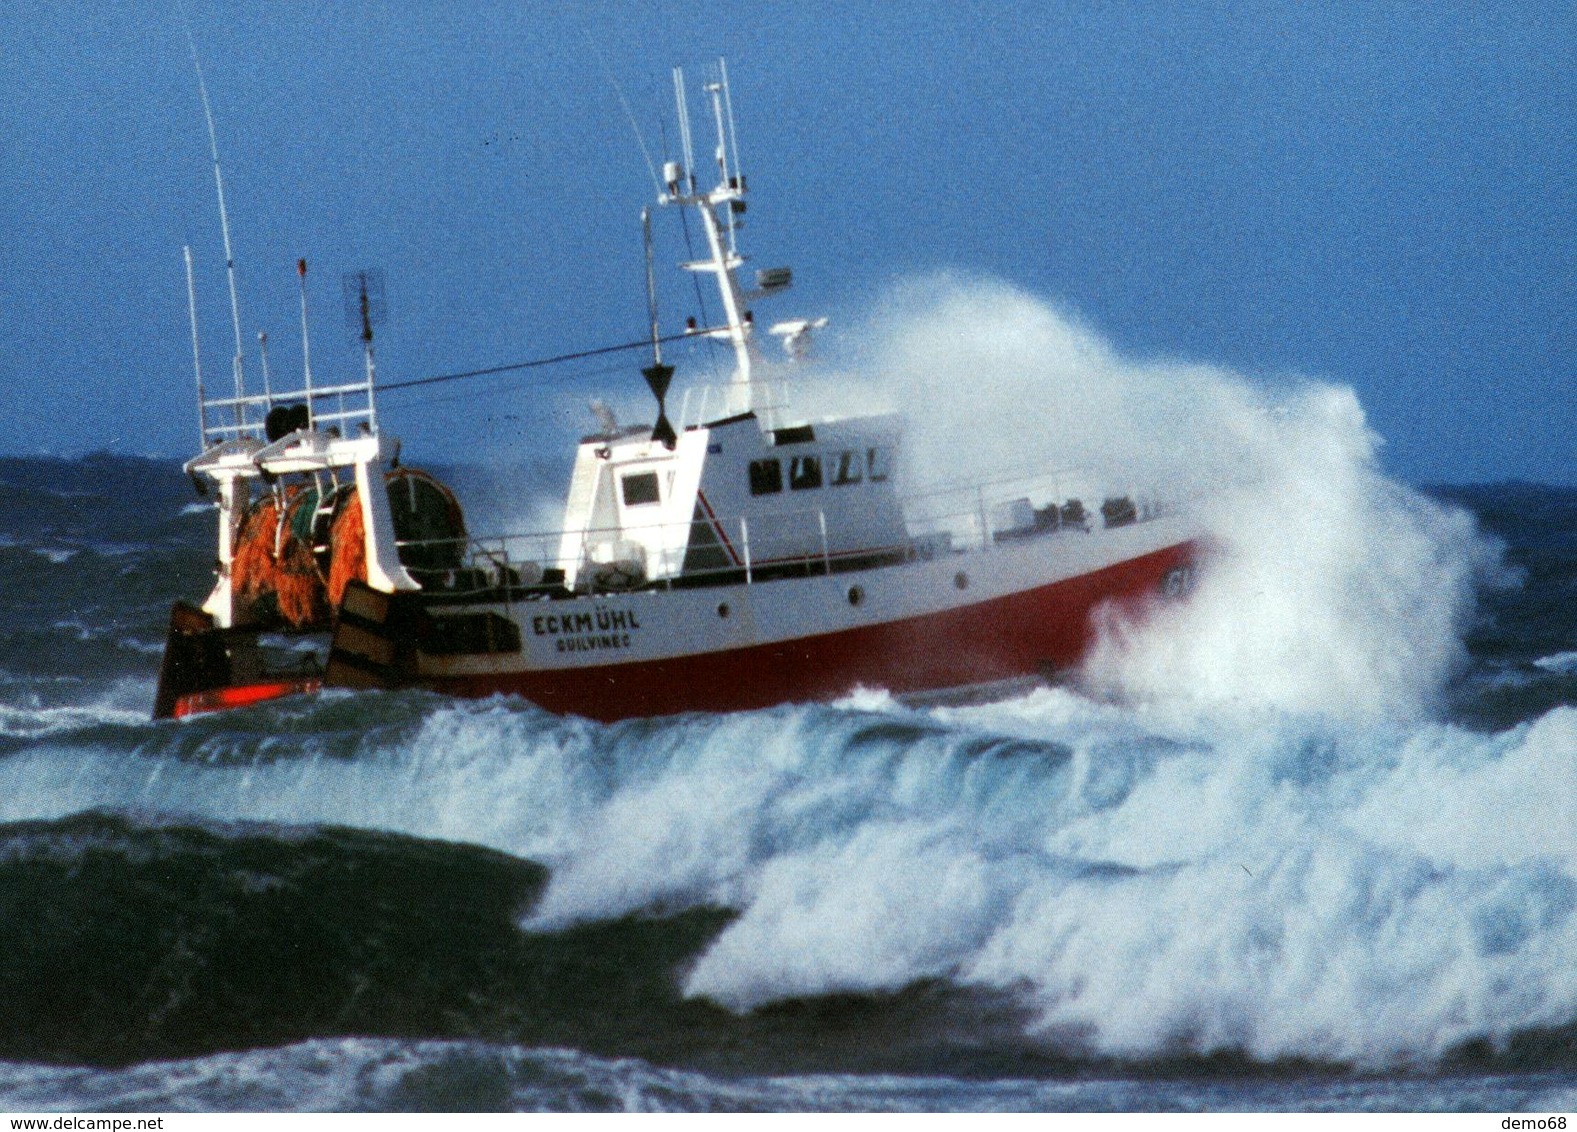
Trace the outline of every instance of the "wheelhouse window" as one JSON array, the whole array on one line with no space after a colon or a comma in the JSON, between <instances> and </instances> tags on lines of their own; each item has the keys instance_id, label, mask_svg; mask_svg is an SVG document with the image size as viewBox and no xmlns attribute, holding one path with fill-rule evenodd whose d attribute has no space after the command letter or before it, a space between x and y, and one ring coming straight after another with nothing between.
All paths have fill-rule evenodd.
<instances>
[{"instance_id":1,"label":"wheelhouse window","mask_svg":"<svg viewBox=\"0 0 1577 1132\"><path fill-rule=\"evenodd\" d=\"M887 481L889 475L890 467L890 454L885 448L867 448L867 468L869 480L874 483Z\"/></svg>"},{"instance_id":2,"label":"wheelhouse window","mask_svg":"<svg viewBox=\"0 0 1577 1132\"><path fill-rule=\"evenodd\" d=\"M659 503L660 498L657 472L626 474L621 481L623 502L627 506L634 506Z\"/></svg>"},{"instance_id":3,"label":"wheelhouse window","mask_svg":"<svg viewBox=\"0 0 1577 1132\"><path fill-rule=\"evenodd\" d=\"M783 480L780 460L774 458L752 461L749 465L749 477L750 491L753 496L778 493L783 490Z\"/></svg>"},{"instance_id":4,"label":"wheelhouse window","mask_svg":"<svg viewBox=\"0 0 1577 1132\"><path fill-rule=\"evenodd\" d=\"M832 469L830 482L834 486L838 486L861 483L863 476L863 463L859 452L845 450L831 458Z\"/></svg>"},{"instance_id":5,"label":"wheelhouse window","mask_svg":"<svg viewBox=\"0 0 1577 1132\"><path fill-rule=\"evenodd\" d=\"M823 482L821 461L819 457L811 455L794 457L791 462L789 480L791 490L806 490L820 488Z\"/></svg>"}]
</instances>

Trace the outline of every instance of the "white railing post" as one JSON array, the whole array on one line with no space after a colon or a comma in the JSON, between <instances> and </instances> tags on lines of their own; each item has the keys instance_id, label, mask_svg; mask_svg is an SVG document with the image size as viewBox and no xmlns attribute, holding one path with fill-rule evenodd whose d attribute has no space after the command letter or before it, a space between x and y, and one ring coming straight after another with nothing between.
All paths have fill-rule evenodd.
<instances>
[{"instance_id":1,"label":"white railing post","mask_svg":"<svg viewBox=\"0 0 1577 1132\"><path fill-rule=\"evenodd\" d=\"M824 573L830 577L830 554L825 511L819 508L817 513L823 552Z\"/></svg>"},{"instance_id":2,"label":"white railing post","mask_svg":"<svg viewBox=\"0 0 1577 1132\"><path fill-rule=\"evenodd\" d=\"M753 574L748 519L741 515L740 520L741 541L744 558L746 581L747 585L753 584Z\"/></svg>"},{"instance_id":3,"label":"white railing post","mask_svg":"<svg viewBox=\"0 0 1577 1132\"><path fill-rule=\"evenodd\" d=\"M665 529L672 526L681 537L670 543L671 536L664 536L661 562L665 589L672 591L673 576L682 571L684 558L693 527L693 521L682 524L666 524Z\"/></svg>"},{"instance_id":4,"label":"white railing post","mask_svg":"<svg viewBox=\"0 0 1577 1132\"><path fill-rule=\"evenodd\" d=\"M990 545L990 532L984 497L983 485L976 487L978 515L981 535L981 550L988 549Z\"/></svg>"}]
</instances>

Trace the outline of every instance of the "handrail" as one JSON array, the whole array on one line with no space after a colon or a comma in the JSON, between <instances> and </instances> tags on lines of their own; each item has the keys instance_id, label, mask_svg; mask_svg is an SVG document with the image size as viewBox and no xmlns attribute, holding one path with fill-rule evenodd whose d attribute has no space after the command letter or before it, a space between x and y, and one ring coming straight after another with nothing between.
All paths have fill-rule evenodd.
<instances>
[{"instance_id":1,"label":"handrail","mask_svg":"<svg viewBox=\"0 0 1577 1132\"><path fill-rule=\"evenodd\" d=\"M594 547L625 541L638 545L646 568L641 587L705 584L708 579L737 578L751 585L804 567L826 575L867 563L990 551L1006 540L1049 534L1076 536L1110 521L1099 510L1106 499L1125 498L1132 506L1120 523L1146 523L1171 512L1171 508L1155 500L1126 495L1085 494L1081 519L1075 522L1062 519L1061 477L1068 473L1048 473L928 491L900 500L905 512L906 539L897 544L833 548L826 509L810 507L775 513L718 518L718 529L738 532L739 547L718 546L723 564L695 565L689 537L651 540L654 534L692 531L694 518L633 529L615 526L544 530L451 539L400 541L399 549L461 547L460 567L452 573L444 592L457 595L504 592L506 601L518 587L548 592L555 584L539 581L548 568L561 568L574 573L574 593L625 592L617 587L598 588L590 566ZM1033 528L993 523L994 508L1016 506L1016 514L1037 495L1042 499ZM1025 491L1026 485L1041 487L1033 496ZM572 562L566 556L566 547L574 547ZM520 575L527 565L538 570Z\"/></svg>"},{"instance_id":2,"label":"handrail","mask_svg":"<svg viewBox=\"0 0 1577 1132\"><path fill-rule=\"evenodd\" d=\"M341 394L365 393L369 388L365 381L335 386L316 386L310 390L297 390L264 394L248 394L240 397L218 398L209 398L204 402L208 408L219 408L241 406L259 406L313 400Z\"/></svg>"},{"instance_id":3,"label":"handrail","mask_svg":"<svg viewBox=\"0 0 1577 1132\"><path fill-rule=\"evenodd\" d=\"M242 394L238 396L205 398L200 405L205 443L212 443L217 439L232 436L261 435L266 427L262 412L281 405L308 405L313 422L336 421L348 426L353 422L366 422L369 428L375 428L375 389L369 380L284 391ZM210 420L211 416L219 414L230 419Z\"/></svg>"},{"instance_id":4,"label":"handrail","mask_svg":"<svg viewBox=\"0 0 1577 1132\"><path fill-rule=\"evenodd\" d=\"M750 400L743 392L744 386L732 381L695 383L685 386L678 415L678 426L681 431L704 425L718 416L731 416L748 408ZM765 392L756 398L757 413L771 420L767 423L776 424L776 415L788 409L787 381L782 378L754 378L750 384ZM720 404L721 414L708 413L715 398Z\"/></svg>"}]
</instances>

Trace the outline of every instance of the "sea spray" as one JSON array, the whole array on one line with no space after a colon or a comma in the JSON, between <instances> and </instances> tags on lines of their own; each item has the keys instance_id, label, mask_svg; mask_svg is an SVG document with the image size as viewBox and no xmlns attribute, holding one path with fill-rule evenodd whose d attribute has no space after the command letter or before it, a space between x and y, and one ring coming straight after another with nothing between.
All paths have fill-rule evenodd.
<instances>
[{"instance_id":1,"label":"sea spray","mask_svg":"<svg viewBox=\"0 0 1577 1132\"><path fill-rule=\"evenodd\" d=\"M942 275L901 286L881 312L874 344L856 367L881 401L902 406L909 423L904 462L910 486L919 488L969 475L1073 469L1110 490L1184 503L1202 522L1198 589L1188 601L1138 617L1108 616L1082 679L1088 691L1140 701L1209 703L1219 709L1280 709L1372 719L1421 717L1436 709L1442 684L1466 662L1461 637L1472 616L1475 586L1498 581L1496 547L1478 534L1470 517L1386 477L1376 460L1380 444L1351 389L1302 379L1254 380L1218 367L1128 359L1093 330L1039 298L993 280Z\"/></svg>"},{"instance_id":2,"label":"sea spray","mask_svg":"<svg viewBox=\"0 0 1577 1132\"><path fill-rule=\"evenodd\" d=\"M1476 586L1496 579L1497 551L1477 534L1469 517L1384 477L1373 463L1373 442L1351 391L1319 386L1302 388L1267 423L1255 477L1198 499L1207 533L1196 590L1187 602L1149 611L1141 620L1110 615L1084 673L1091 688L1141 699L1334 714L1356 719L1419 718L1436 712L1444 685L1468 659L1461 639L1471 621Z\"/></svg>"}]
</instances>

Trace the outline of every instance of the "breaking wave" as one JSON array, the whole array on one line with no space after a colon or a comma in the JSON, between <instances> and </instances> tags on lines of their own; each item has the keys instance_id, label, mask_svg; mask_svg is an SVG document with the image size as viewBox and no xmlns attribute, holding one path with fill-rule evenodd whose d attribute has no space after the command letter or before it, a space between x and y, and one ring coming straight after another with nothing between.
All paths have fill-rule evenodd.
<instances>
[{"instance_id":1,"label":"breaking wave","mask_svg":"<svg viewBox=\"0 0 1577 1132\"><path fill-rule=\"evenodd\" d=\"M421 695L336 696L175 725L101 725L0 759L0 819L55 822L85 810L116 810L142 822L239 821L311 828L340 826L484 846L546 866L547 884L518 923L540 938L643 917L727 913L695 938L676 975L684 999L738 1014L851 995L878 1001L930 984L1012 1005L1012 1038L1056 1057L1134 1060L1232 1054L1263 1062L1302 1060L1376 1068L1436 1065L1470 1048L1513 1053L1532 1034L1569 1032L1577 1022L1577 826L1571 819L1577 770L1577 709L1561 708L1494 736L1442 723L1363 727L1287 714L1246 727L1213 717L1155 719L1058 689L1003 703L915 710L868 693L841 705L603 725L551 716L517 702L450 703Z\"/></svg>"},{"instance_id":2,"label":"breaking wave","mask_svg":"<svg viewBox=\"0 0 1577 1132\"><path fill-rule=\"evenodd\" d=\"M970 475L1017 472L1027 467L1076 469L1095 483L1187 503L1200 519L1206 547L1192 600L1136 622L1110 619L1084 674L1087 690L1145 703L1209 705L1215 711L1285 710L1364 719L1423 718L1439 710L1441 689L1467 662L1462 636L1473 620L1475 588L1504 581L1497 544L1479 535L1470 515L1387 478L1377 463L1380 446L1351 388L1299 378L1256 381L1221 367L1128 357L1069 314L1004 282L943 274L897 289L873 328L874 347L854 367L856 383L906 412L908 472L917 487Z\"/></svg>"}]
</instances>

